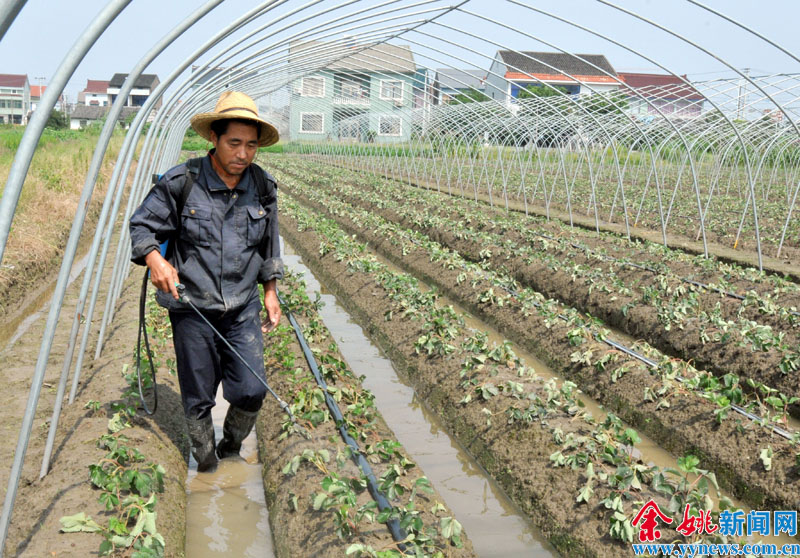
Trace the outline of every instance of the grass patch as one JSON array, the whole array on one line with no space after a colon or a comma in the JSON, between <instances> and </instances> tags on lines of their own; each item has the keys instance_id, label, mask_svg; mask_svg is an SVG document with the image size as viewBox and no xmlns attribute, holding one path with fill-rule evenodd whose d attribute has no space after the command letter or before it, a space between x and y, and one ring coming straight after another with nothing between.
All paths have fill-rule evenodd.
<instances>
[{"instance_id":1,"label":"grass patch","mask_svg":"<svg viewBox=\"0 0 800 558\"><path fill-rule=\"evenodd\" d=\"M56 269L75 215L88 168L98 139L99 130L60 130L44 129L20 194L0 272L0 317L19 304L25 289ZM93 222L97 215L124 136L121 130L112 135L89 208L87 229L93 228ZM24 131L22 127L2 126L0 130L0 180L6 182L15 155Z\"/></svg>"}]
</instances>

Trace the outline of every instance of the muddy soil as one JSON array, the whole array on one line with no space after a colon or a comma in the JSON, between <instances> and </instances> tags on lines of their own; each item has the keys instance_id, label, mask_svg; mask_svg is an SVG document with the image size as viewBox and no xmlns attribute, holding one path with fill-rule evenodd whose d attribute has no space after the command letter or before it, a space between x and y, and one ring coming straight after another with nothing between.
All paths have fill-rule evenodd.
<instances>
[{"instance_id":1,"label":"muddy soil","mask_svg":"<svg viewBox=\"0 0 800 558\"><path fill-rule=\"evenodd\" d=\"M666 354L694 363L699 368L708 370L720 376L729 373L763 383L791 396L800 394L800 376L782 373L779 367L783 353L776 350L757 352L733 343L704 342L701 338L701 324L696 320L690 320L682 327L665 328L654 309L637 298L592 288L593 279L578 280L566 269L555 270L541 261L528 261L513 254L505 247L493 244L477 244L453 232L404 215L359 196L336 193L339 200L369 211L406 228L420 232L472 261L479 262L486 258L499 268L506 269L521 284L599 318L632 337L644 339ZM744 317L772 327L783 333L788 346L800 346L798 328L775 316L764 316L752 305L743 313ZM711 313L718 303L724 319L735 319L741 308L740 301L709 292L699 294L700 309ZM659 279L650 272L627 267L618 274L621 281L638 292L657 285ZM604 265L579 251L562 252L556 246L549 252L558 260L595 268ZM528 242L520 231L505 229L499 232L503 238L523 246ZM587 235L581 242L593 249L604 248L603 239ZM800 306L800 295L791 294L782 302L788 306ZM442 207L416 207L420 212L449 213ZM791 407L793 416L800 416L800 404ZM755 290L768 291L768 284L755 284ZM688 266L684 265L675 272L682 277ZM628 254L628 261L636 261L632 252ZM477 223L475 229L491 228ZM672 287L679 283L673 280Z\"/></svg>"},{"instance_id":2,"label":"muddy soil","mask_svg":"<svg viewBox=\"0 0 800 558\"><path fill-rule=\"evenodd\" d=\"M316 556L335 558L343 556L350 545L358 543L368 545L375 549L393 548L395 544L387 527L377 522L355 521L354 509L373 501L366 489L359 491L358 499L347 518L355 524L353 535L340 536L336 534L334 510L315 510L313 504L315 495L323 492L323 481L329 472L345 479L359 479L362 473L347 455L346 447L333 420L329 419L314 426L299 415L299 422L306 430L308 437L295 433L285 436L286 415L270 397L262 408L257 425L260 457L264 465L263 473L271 527L275 540L276 558ZM379 415L375 415L374 422L365 420L368 415L349 410L345 402L367 398L358 378L340 367L343 359L326 327L319 325L320 318L315 311L306 316L293 304L297 321L305 328L313 319L316 332L309 343L319 363L327 363L326 380L330 390L335 389L350 395L338 404L345 418L360 427L359 446L366 451L376 478L380 479L391 467L400 465L397 458L381 459L375 453L369 454L369 446L385 440L396 442L394 435ZM265 349L268 378L271 387L290 404L297 393L317 386L293 332L288 327L266 337ZM453 515L434 488L432 493L417 492L413 503L424 526L438 527L440 518ZM327 451L331 461L315 464L303 460L295 474L284 473L284 465L307 450L316 452ZM448 558L467 558L475 556L471 543L465 534L462 548L457 548L438 538L438 546ZM399 482L411 493L414 481L424 473L417 466L408 468ZM281 286L284 293L297 284L297 280L287 277ZM393 506L407 505L407 499L390 499ZM437 504L443 507L435 514L430 511Z\"/></svg>"},{"instance_id":3,"label":"muddy soil","mask_svg":"<svg viewBox=\"0 0 800 558\"><path fill-rule=\"evenodd\" d=\"M65 348L81 280L71 284L63 307L26 458L4 556L40 558L50 556L83 558L96 555L102 538L95 534L59 532L61 517L82 512L103 523L108 517L89 481L89 465L97 463L106 453L96 447L97 438L107 432L112 402L120 401L126 385L122 372L124 366L132 366L138 320L138 288L141 279L137 273L128 280L121 296L104 351L99 360L86 359L76 400L72 405L65 404L59 423L50 474L39 480L39 471ZM158 373L159 405L157 413L149 419L140 414L125 432L132 446L136 447L150 460L160 464L166 469L164 494L159 494L157 528L166 540L166 557L184 557L186 445L177 381L163 369ZM4 376L0 417L4 435L0 439L0 483L6 487L37 355L46 316L41 316L19 341L0 355ZM83 405L91 400L102 402L100 411L87 410Z\"/></svg>"},{"instance_id":4,"label":"muddy soil","mask_svg":"<svg viewBox=\"0 0 800 558\"><path fill-rule=\"evenodd\" d=\"M714 470L721 485L743 500L756 507L797 509L800 505L796 497L800 484L800 478L794 460L794 448L785 441L756 426L749 421L733 415L719 425L714 418L715 404L693 395L674 390L667 398L670 405L667 409L659 405L660 401L644 401L643 396L646 386L657 391L662 383L637 361L622 357L613 363L615 367L627 366L629 371L613 381L609 373L598 373L593 367L572 361L571 355L577 349L569 343L566 332L569 328L562 323L550 324L536 313L526 316L518 308L476 302L479 294L492 285L458 281L459 270L451 270L430 262L428 254L394 245L384 235L357 227L344 217L327 214L350 233L359 235L370 247L423 280L437 286L448 296L496 327L508 337L530 351L558 372L575 382L589 395L650 436L676 456L692 453L702 459L702 466ZM770 472L765 472L758 457L760 450L768 445L774 449L777 458ZM596 341L588 341L579 347L581 351L591 350L596 355L608 352L608 347ZM298 199L316 211L326 214L326 208L293 193Z\"/></svg>"},{"instance_id":5,"label":"muddy soil","mask_svg":"<svg viewBox=\"0 0 800 558\"><path fill-rule=\"evenodd\" d=\"M440 415L453 434L543 532L559 551L568 556L627 556L630 548L608 537L608 520L602 506L598 504L601 495L589 505L576 504L576 495L586 480L579 471L551 466L550 456L562 446L555 443L549 427L557 427L580 432L581 426L568 417L548 419L548 428L529 423L506 424L501 397L464 403L458 360L433 358L415 352L414 343L425 330L422 323L397 312L391 320L386 320L387 303L385 291L367 275L349 272L345 263L337 261L332 252L320 257L319 250L321 239L312 229L297 233L297 223L284 213L281 218L282 231L316 274L324 280L351 314L409 378L421 398ZM501 384L507 377L502 373L493 380ZM598 495L605 489L598 487Z\"/></svg>"}]
</instances>

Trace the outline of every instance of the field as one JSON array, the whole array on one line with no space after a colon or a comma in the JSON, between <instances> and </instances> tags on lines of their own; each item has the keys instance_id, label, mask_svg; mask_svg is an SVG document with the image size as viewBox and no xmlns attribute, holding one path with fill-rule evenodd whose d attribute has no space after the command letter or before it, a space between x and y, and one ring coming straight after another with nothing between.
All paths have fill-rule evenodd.
<instances>
[{"instance_id":1,"label":"field","mask_svg":"<svg viewBox=\"0 0 800 558\"><path fill-rule=\"evenodd\" d=\"M281 183L281 231L409 377L430 407L438 410L453 433L566 555L623 556L634 537L631 520L644 501L653 498L680 520L685 502L697 509L710 509L718 485L722 492L714 514L729 506L728 496L756 509L797 509L798 469L797 427L800 359L800 290L794 282L739 266L609 234L571 228L557 221L534 218L386 179L381 175L323 165L303 158L270 156L266 163ZM495 343L470 326L460 310L437 301L442 295L500 331L507 341ZM535 354L560 376L559 380L544 379L515 355L512 343ZM674 458L672 464L654 464L636 445L645 434ZM595 417L583 407L581 391L608 413Z\"/></svg>"},{"instance_id":2,"label":"field","mask_svg":"<svg viewBox=\"0 0 800 558\"><path fill-rule=\"evenodd\" d=\"M800 286L795 275L782 276L611 232L601 232L471 198L387 178L385 168L375 173L318 162L317 158L273 150L259 160L279 180L281 235L391 360L427 408L436 412L449 432L563 556L628 557L639 534L633 518L649 499L680 523L687 508L694 514L708 510L715 523L725 510L797 510L800 485ZM378 557L401 556L385 524L393 520L402 529L406 548L420 556L475 556L469 532L395 436L372 395L351 370L319 315L319 301L307 296L300 277L288 273L280 289L308 343L326 387L318 385L287 320L265 339L267 379L299 420L296 428L274 403L266 404L257 424L265 493L277 557L298 555ZM137 269L125 287L103 359L85 366L77 403L64 409L51 475L36 479L58 371L49 369L25 468L6 549L12 556L88 555L100 548L117 555L183 556L187 443L180 414L169 329L164 312L150 303L147 317L159 371L160 411L147 418L137 404L134 370ZM2 463L10 463L37 339L35 330L2 359L7 372ZM376 482L393 507L382 511L368 495L367 475L353 464L359 454L371 465ZM669 527L660 542L736 541L740 539L695 533L685 537ZM60 327L52 359L58 361L68 326ZM71 319L76 287L73 283L61 319ZM57 534L63 517L71 517L77 532ZM336 432L346 431L361 447L356 452ZM338 420L327 405L331 398L343 415Z\"/></svg>"}]
</instances>

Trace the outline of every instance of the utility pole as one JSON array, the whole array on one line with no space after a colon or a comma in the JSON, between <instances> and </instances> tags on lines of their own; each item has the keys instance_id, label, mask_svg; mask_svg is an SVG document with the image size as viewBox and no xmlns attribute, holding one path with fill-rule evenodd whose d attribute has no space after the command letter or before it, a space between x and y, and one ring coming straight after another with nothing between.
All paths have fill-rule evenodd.
<instances>
[{"instance_id":1,"label":"utility pole","mask_svg":"<svg viewBox=\"0 0 800 558\"><path fill-rule=\"evenodd\" d=\"M736 119L740 121L743 117L744 109L746 105L747 89L747 85L749 78L751 68L743 68L742 71L746 79L740 79L739 83L737 103L737 108Z\"/></svg>"}]
</instances>

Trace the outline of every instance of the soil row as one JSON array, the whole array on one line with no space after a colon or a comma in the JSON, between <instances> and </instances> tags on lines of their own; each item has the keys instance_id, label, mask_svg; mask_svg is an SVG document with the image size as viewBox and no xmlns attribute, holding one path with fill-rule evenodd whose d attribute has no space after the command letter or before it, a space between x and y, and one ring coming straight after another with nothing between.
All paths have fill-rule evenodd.
<instances>
[{"instance_id":1,"label":"soil row","mask_svg":"<svg viewBox=\"0 0 800 558\"><path fill-rule=\"evenodd\" d=\"M274 400L268 397L259 415L257 430L270 523L278 558L311 556L339 558L354 544L378 550L397 548L386 525L358 514L374 504L363 482L363 478L326 407L320 390L291 328L282 325L266 338L265 355L268 380L272 388L289 403L303 430L290 430L287 417ZM442 519L454 517L433 487L421 489L428 486L419 467L410 461L372 402L372 396L348 368L314 306L308 299L299 278L288 274L281 283L281 291L302 328L325 377L329 392L337 398L348 429L357 441L390 501L398 510L408 507L413 510L414 521L423 526L417 531L432 538L440 554L430 551L429 556L475 557L471 543L463 533L461 549L450 543L437 531ZM327 492L331 498L320 507L317 498ZM347 484L352 493L344 494L338 480ZM378 510L372 508L372 516L378 516ZM390 481L399 470L397 481Z\"/></svg>"},{"instance_id":2,"label":"soil row","mask_svg":"<svg viewBox=\"0 0 800 558\"><path fill-rule=\"evenodd\" d=\"M716 404L686 392L675 382L659 397L648 401L642 394L658 392L667 385L638 362L619 354L613 368L627 372L616 375L605 372L601 373L593 366L573 359L577 347L570 344L567 324L551 321L535 312L527 314L514 304L498 305L478 300L493 285L480 280L464 281L459 279L460 270L432 262L428 253L411 247L394 245L386 234L358 227L346 216L329 215L351 234L355 234L391 261L431 284L487 322L495 326L506 336L534 354L563 376L573 381L589 395L647 434L677 457L689 453L701 458L703 466L715 471L721 485L751 505L779 509L797 507L796 494L800 481L794 457L795 449L790 444L747 421L732 415L718 423L714 415ZM758 455L767 446L772 447L776 457L771 471L765 472ZM608 347L593 340L585 340L579 350L599 355L609 352ZM326 214L328 209L295 193L289 192L314 210Z\"/></svg>"},{"instance_id":3,"label":"soil row","mask_svg":"<svg viewBox=\"0 0 800 558\"><path fill-rule=\"evenodd\" d=\"M790 396L800 395L800 375L782 373L780 364L785 355L776 349L756 352L749 347L730 342L723 343L704 340L703 335L710 326L699 320L688 320L679 326L665 327L655 309L640 298L597 287L595 277L590 276L583 280L576 280L574 269L579 265L591 270L602 264L579 252L569 253L570 264L555 269L545 261L522 257L507 247L509 242L524 246L528 243L519 231L504 229L500 231L504 243L478 243L448 228L419 217L420 214L441 211L441 205L420 207L416 216L387 207L380 200L388 194L371 191L367 197L339 189L336 193L337 200L361 208L408 229L417 231L474 262L487 261L511 274L520 284L594 316L633 337L645 339L664 353L693 363L720 376L730 373L765 384ZM710 311L717 307L727 320L735 317L742 307L739 301L713 293L695 289L701 310ZM645 293L649 287L660 287L658 278L646 271L627 268L617 273L621 282ZM788 345L800 346L795 329L776 317L766 320L751 308L751 318L759 318L782 333ZM795 405L790 408L794 416L800 416L800 406ZM551 255L559 262L565 255L556 253ZM415 199L408 199L407 206L418 205Z\"/></svg>"}]
</instances>

